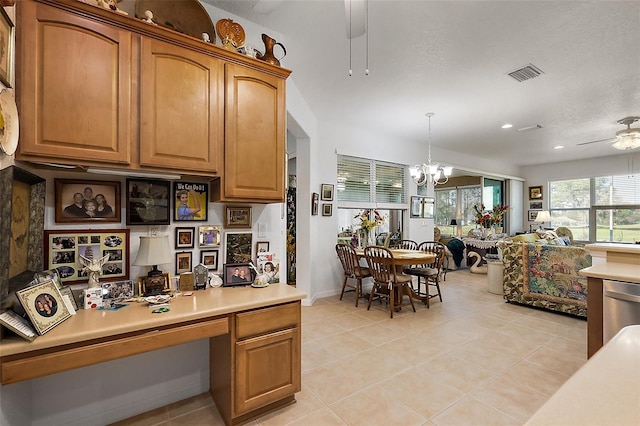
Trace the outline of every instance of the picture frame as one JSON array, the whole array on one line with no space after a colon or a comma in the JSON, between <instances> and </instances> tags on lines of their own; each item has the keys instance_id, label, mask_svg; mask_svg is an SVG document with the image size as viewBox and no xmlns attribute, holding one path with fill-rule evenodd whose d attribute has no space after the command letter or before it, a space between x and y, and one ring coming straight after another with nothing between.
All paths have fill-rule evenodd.
<instances>
[{"instance_id":1,"label":"picture frame","mask_svg":"<svg viewBox=\"0 0 640 426\"><path fill-rule=\"evenodd\" d=\"M180 181L173 184L173 198L174 202L173 215L173 221L207 221L208 213L208 196L209 188L207 183L187 182Z\"/></svg>"},{"instance_id":2,"label":"picture frame","mask_svg":"<svg viewBox=\"0 0 640 426\"><path fill-rule=\"evenodd\" d=\"M137 286L138 290L137 294L140 296L147 294L147 290L145 287L145 281L146 275L138 277ZM167 291L170 290L170 273L166 272L162 274L162 275L164 279L164 287L163 291Z\"/></svg>"},{"instance_id":3,"label":"picture frame","mask_svg":"<svg viewBox=\"0 0 640 426\"><path fill-rule=\"evenodd\" d=\"M258 253L256 263L258 271L258 274L262 274L269 284L278 283L280 282L280 261L276 257L275 253L269 252L264 253Z\"/></svg>"},{"instance_id":4,"label":"picture frame","mask_svg":"<svg viewBox=\"0 0 640 426\"><path fill-rule=\"evenodd\" d=\"M135 293L135 288L131 280L124 280L120 281L114 281L101 284L102 289L103 299L126 299L134 297Z\"/></svg>"},{"instance_id":5,"label":"picture frame","mask_svg":"<svg viewBox=\"0 0 640 426\"><path fill-rule=\"evenodd\" d=\"M255 281L256 273L249 263L226 263L223 268L223 287L251 285Z\"/></svg>"},{"instance_id":6,"label":"picture frame","mask_svg":"<svg viewBox=\"0 0 640 426\"><path fill-rule=\"evenodd\" d=\"M232 233L228 232L225 234L226 240L225 244L226 254L224 263L232 264L247 263L251 262L252 256L252 232L238 233Z\"/></svg>"},{"instance_id":7,"label":"picture frame","mask_svg":"<svg viewBox=\"0 0 640 426\"><path fill-rule=\"evenodd\" d=\"M311 215L314 216L318 214L318 212L319 194L314 192L313 194L312 192L311 207Z\"/></svg>"},{"instance_id":8,"label":"picture frame","mask_svg":"<svg viewBox=\"0 0 640 426\"><path fill-rule=\"evenodd\" d=\"M55 269L49 269L42 271L34 273L34 280L39 283L44 282L48 280L52 280L58 288L63 288L58 271Z\"/></svg>"},{"instance_id":9,"label":"picture frame","mask_svg":"<svg viewBox=\"0 0 640 426\"><path fill-rule=\"evenodd\" d=\"M199 247L216 247L220 246L221 242L221 231L220 226L200 226L198 239L199 243Z\"/></svg>"},{"instance_id":10,"label":"picture frame","mask_svg":"<svg viewBox=\"0 0 640 426\"><path fill-rule=\"evenodd\" d=\"M113 181L79 180L73 179L54 179L54 206L56 223L90 223L113 222L121 222L121 182ZM104 201L99 205L100 200Z\"/></svg>"},{"instance_id":11,"label":"picture frame","mask_svg":"<svg viewBox=\"0 0 640 426\"><path fill-rule=\"evenodd\" d=\"M334 197L334 185L332 184L322 184L321 187L321 200L324 201L333 201Z\"/></svg>"},{"instance_id":12,"label":"picture frame","mask_svg":"<svg viewBox=\"0 0 640 426\"><path fill-rule=\"evenodd\" d=\"M332 216L332 204L329 204L327 203L322 205L322 216Z\"/></svg>"},{"instance_id":13,"label":"picture frame","mask_svg":"<svg viewBox=\"0 0 640 426\"><path fill-rule=\"evenodd\" d=\"M212 270L218 270L218 264L219 250L206 250L200 252L201 258L200 263L207 267L207 269Z\"/></svg>"},{"instance_id":14,"label":"picture frame","mask_svg":"<svg viewBox=\"0 0 640 426\"><path fill-rule=\"evenodd\" d=\"M532 222L535 221L536 217L540 210L528 210L528 221Z\"/></svg>"},{"instance_id":15,"label":"picture frame","mask_svg":"<svg viewBox=\"0 0 640 426\"><path fill-rule=\"evenodd\" d=\"M225 217L224 228L252 228L252 221L251 214L252 208L249 206L225 206Z\"/></svg>"},{"instance_id":16,"label":"picture frame","mask_svg":"<svg viewBox=\"0 0 640 426\"><path fill-rule=\"evenodd\" d=\"M21 304L38 334L42 335L49 331L70 317L71 315L64 302L61 294L55 283L51 279L44 282L17 291L16 294Z\"/></svg>"},{"instance_id":17,"label":"picture frame","mask_svg":"<svg viewBox=\"0 0 640 426\"><path fill-rule=\"evenodd\" d=\"M413 218L420 218L422 215L422 198L424 197L418 196L411 196L410 201L410 217Z\"/></svg>"},{"instance_id":18,"label":"picture frame","mask_svg":"<svg viewBox=\"0 0 640 426\"><path fill-rule=\"evenodd\" d=\"M533 210L542 210L542 205L544 204L540 201L535 201L537 202L530 202L530 209Z\"/></svg>"},{"instance_id":19,"label":"picture frame","mask_svg":"<svg viewBox=\"0 0 640 426\"><path fill-rule=\"evenodd\" d=\"M194 248L195 240L195 227L175 227L175 249Z\"/></svg>"},{"instance_id":20,"label":"picture frame","mask_svg":"<svg viewBox=\"0 0 640 426\"><path fill-rule=\"evenodd\" d=\"M12 88L11 84L14 59L14 51L15 26L4 9L5 8L0 8L0 82L7 88Z\"/></svg>"},{"instance_id":21,"label":"picture frame","mask_svg":"<svg viewBox=\"0 0 640 426\"><path fill-rule=\"evenodd\" d=\"M529 188L528 186L529 194L529 200L542 200L543 198L543 187L541 186L530 186Z\"/></svg>"},{"instance_id":22,"label":"picture frame","mask_svg":"<svg viewBox=\"0 0 640 426\"><path fill-rule=\"evenodd\" d=\"M257 242L256 243L256 255L263 252L269 252L270 243L267 241L259 241Z\"/></svg>"},{"instance_id":23,"label":"picture frame","mask_svg":"<svg viewBox=\"0 0 640 426\"><path fill-rule=\"evenodd\" d=\"M97 230L83 229L44 230L44 264L47 269L56 270L62 284L88 283L88 274L83 270L79 262L79 256L99 258L109 254L110 258L103 266L103 274L101 278L105 280L121 279L129 279L129 265L130 229L103 229Z\"/></svg>"},{"instance_id":24,"label":"picture frame","mask_svg":"<svg viewBox=\"0 0 640 426\"><path fill-rule=\"evenodd\" d=\"M170 182L167 180L128 178L126 180L126 225L166 225L170 224Z\"/></svg>"},{"instance_id":25,"label":"picture frame","mask_svg":"<svg viewBox=\"0 0 640 426\"><path fill-rule=\"evenodd\" d=\"M423 197L422 215L420 216L423 218L429 219L433 219L434 217L435 205L435 198L431 197Z\"/></svg>"},{"instance_id":26,"label":"picture frame","mask_svg":"<svg viewBox=\"0 0 640 426\"><path fill-rule=\"evenodd\" d=\"M191 272L192 268L192 252L177 252L175 255L176 275L180 275L182 273L187 272Z\"/></svg>"}]
</instances>

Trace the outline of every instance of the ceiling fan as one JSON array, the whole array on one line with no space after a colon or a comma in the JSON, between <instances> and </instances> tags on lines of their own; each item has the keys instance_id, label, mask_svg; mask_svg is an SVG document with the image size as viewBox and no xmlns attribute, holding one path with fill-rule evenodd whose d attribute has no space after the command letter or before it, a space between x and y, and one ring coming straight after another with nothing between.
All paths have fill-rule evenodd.
<instances>
[{"instance_id":1,"label":"ceiling fan","mask_svg":"<svg viewBox=\"0 0 640 426\"><path fill-rule=\"evenodd\" d=\"M640 128L631 128L630 125L640 119L640 117L634 116L629 116L617 121L617 123L627 126L627 129L621 130L616 133L615 137L593 141L580 143L577 146L587 145L596 143L616 141L611 145L615 148L621 150L628 150L640 147Z\"/></svg>"}]
</instances>

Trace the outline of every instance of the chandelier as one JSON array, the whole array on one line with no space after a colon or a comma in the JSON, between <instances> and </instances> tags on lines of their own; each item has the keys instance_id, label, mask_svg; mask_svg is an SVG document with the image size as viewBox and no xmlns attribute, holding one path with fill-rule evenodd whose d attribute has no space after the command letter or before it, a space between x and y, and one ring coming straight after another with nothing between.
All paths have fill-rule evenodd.
<instances>
[{"instance_id":1,"label":"chandelier","mask_svg":"<svg viewBox=\"0 0 640 426\"><path fill-rule=\"evenodd\" d=\"M616 136L617 140L612 146L617 149L622 150L634 149L640 147L640 128L630 128L631 124L639 120L640 120L640 117L627 117L618 121L619 124L627 125L627 129L616 132Z\"/></svg>"},{"instance_id":2,"label":"chandelier","mask_svg":"<svg viewBox=\"0 0 640 426\"><path fill-rule=\"evenodd\" d=\"M423 186L428 182L433 184L435 186L439 184L444 184L448 182L449 177L452 173L454 167L448 166L443 166L438 163L432 164L431 155L431 119L434 115L434 113L427 113L428 121L429 125L428 130L428 164L417 165L410 168L410 173L415 183L419 186Z\"/></svg>"}]
</instances>

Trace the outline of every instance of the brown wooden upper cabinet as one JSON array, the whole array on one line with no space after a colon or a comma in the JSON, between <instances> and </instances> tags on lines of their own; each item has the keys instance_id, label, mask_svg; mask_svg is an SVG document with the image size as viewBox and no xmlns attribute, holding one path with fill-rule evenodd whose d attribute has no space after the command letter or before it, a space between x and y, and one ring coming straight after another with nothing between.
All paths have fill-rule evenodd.
<instances>
[{"instance_id":1,"label":"brown wooden upper cabinet","mask_svg":"<svg viewBox=\"0 0 640 426\"><path fill-rule=\"evenodd\" d=\"M159 172L168 170L186 175L213 179L212 193L215 200L232 200L263 203L284 201L286 124L285 81L291 71L232 52L183 34L74 0L24 0L17 3L16 91L21 123L21 132L16 160L105 167L114 169Z\"/></svg>"}]
</instances>

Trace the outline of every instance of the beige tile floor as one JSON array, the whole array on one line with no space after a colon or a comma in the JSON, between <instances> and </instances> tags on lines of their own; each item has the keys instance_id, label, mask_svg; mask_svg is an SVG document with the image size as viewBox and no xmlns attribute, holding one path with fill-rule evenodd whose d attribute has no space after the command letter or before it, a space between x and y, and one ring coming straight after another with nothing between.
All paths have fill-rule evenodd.
<instances>
[{"instance_id":1,"label":"beige tile floor","mask_svg":"<svg viewBox=\"0 0 640 426\"><path fill-rule=\"evenodd\" d=\"M430 310L420 303L415 314L408 305L390 319L386 307L375 301L369 312L364 301L355 307L353 293L346 294L342 302L336 296L318 300L312 307L302 307L302 391L296 395L297 403L252 421L250 425L506 425L522 425L586 360L586 321L563 315L505 303L501 296L486 292L486 275L471 274L467 268L447 273L447 280L442 284L443 302L433 299ZM222 420L207 393L116 423L120 425L223 425Z\"/></svg>"}]
</instances>

